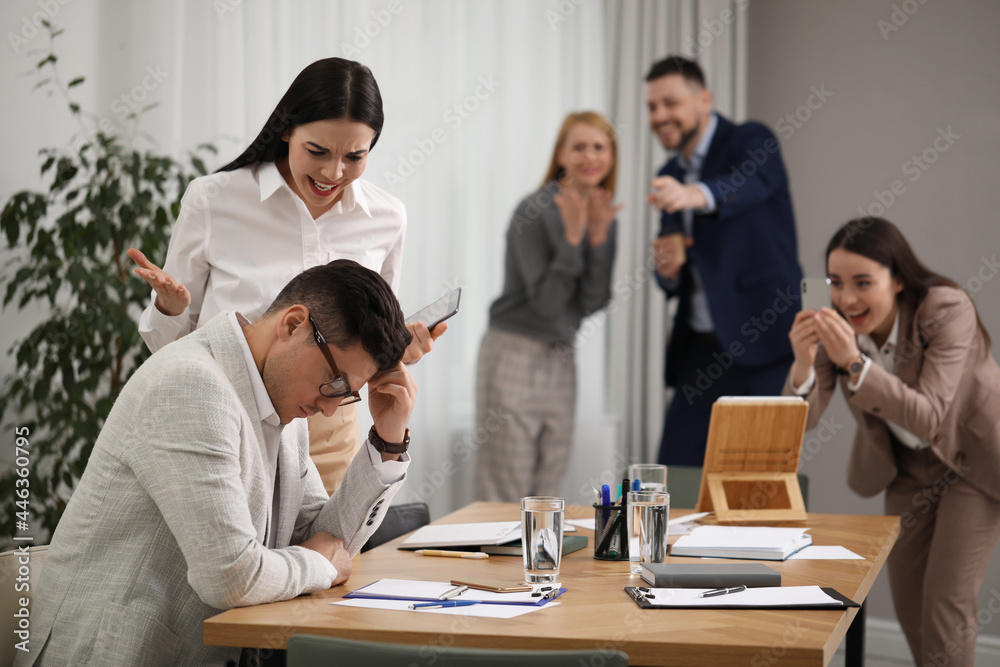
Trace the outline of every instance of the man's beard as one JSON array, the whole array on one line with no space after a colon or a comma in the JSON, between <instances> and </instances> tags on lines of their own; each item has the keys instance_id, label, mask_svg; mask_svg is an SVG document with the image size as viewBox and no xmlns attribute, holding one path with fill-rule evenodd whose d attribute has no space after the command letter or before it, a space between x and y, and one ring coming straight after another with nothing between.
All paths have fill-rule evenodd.
<instances>
[{"instance_id":1,"label":"man's beard","mask_svg":"<svg viewBox=\"0 0 1000 667\"><path fill-rule=\"evenodd\" d=\"M689 145L692 153L695 146L691 145L695 140L701 129L701 120L698 119L694 127L687 132L682 133L681 139L678 143L677 151L683 153L687 154Z\"/></svg>"}]
</instances>

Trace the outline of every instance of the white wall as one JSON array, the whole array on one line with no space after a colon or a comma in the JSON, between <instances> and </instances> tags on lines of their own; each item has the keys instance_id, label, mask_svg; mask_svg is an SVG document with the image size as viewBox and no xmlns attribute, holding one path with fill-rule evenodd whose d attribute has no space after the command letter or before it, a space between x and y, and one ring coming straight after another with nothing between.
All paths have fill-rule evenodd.
<instances>
[{"instance_id":1,"label":"white wall","mask_svg":"<svg viewBox=\"0 0 1000 667\"><path fill-rule=\"evenodd\" d=\"M871 206L886 202L884 216L901 226L918 255L933 269L967 286L994 341L994 357L1000 352L1000 281L994 259L1000 254L1000 229L995 202L1000 151L1000 45L994 32L1000 23L1000 4L987 1L902 0L873 2L796 2L792 0L762 0L749 7L749 116L769 124L779 135L790 175L799 235L799 254L806 275L824 276L823 249L836 227ZM810 511L882 514L882 498L862 500L845 486L845 469L855 426L840 395L826 412L834 428L807 434L802 470L810 476ZM870 603L870 616L894 618L885 575L878 578ZM1000 551L995 551L980 597L980 609L988 612L987 602L1000 591ZM982 634L1000 636L1000 617L984 612ZM925 154L932 163L923 171L913 158ZM953 142L935 141L951 129ZM900 180L899 195L891 195L890 186Z\"/></svg>"}]
</instances>

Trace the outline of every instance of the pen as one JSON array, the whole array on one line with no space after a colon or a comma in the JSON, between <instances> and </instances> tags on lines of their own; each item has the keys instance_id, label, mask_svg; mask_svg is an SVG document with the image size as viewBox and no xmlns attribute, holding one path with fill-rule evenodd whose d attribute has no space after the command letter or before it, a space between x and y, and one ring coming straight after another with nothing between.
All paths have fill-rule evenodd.
<instances>
[{"instance_id":1,"label":"pen","mask_svg":"<svg viewBox=\"0 0 1000 667\"><path fill-rule=\"evenodd\" d=\"M464 585L460 585L453 588L447 591L438 597L441 600L447 600L457 596L468 589L468 586Z\"/></svg>"},{"instance_id":2,"label":"pen","mask_svg":"<svg viewBox=\"0 0 1000 667\"><path fill-rule=\"evenodd\" d=\"M482 552L470 552L428 549L419 549L414 552L423 556L447 557L473 559L487 559L489 554Z\"/></svg>"},{"instance_id":3,"label":"pen","mask_svg":"<svg viewBox=\"0 0 1000 667\"><path fill-rule=\"evenodd\" d=\"M717 596L741 592L746 590L746 584L731 588L722 588L710 590L703 592L698 596L702 598Z\"/></svg>"},{"instance_id":4,"label":"pen","mask_svg":"<svg viewBox=\"0 0 1000 667\"><path fill-rule=\"evenodd\" d=\"M447 601L423 603L417 603L409 605L409 609L449 608L452 607L459 607L480 604L482 601L464 600L445 600Z\"/></svg>"}]
</instances>

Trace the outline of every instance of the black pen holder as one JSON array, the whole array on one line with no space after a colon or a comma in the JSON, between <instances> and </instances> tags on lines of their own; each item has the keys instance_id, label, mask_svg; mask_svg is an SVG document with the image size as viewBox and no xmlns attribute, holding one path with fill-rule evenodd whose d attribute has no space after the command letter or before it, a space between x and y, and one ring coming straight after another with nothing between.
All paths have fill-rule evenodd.
<instances>
[{"instance_id":1,"label":"black pen holder","mask_svg":"<svg viewBox=\"0 0 1000 667\"><path fill-rule=\"evenodd\" d=\"M594 559L618 561L627 561L629 557L628 550L627 525L627 516L622 506L618 505L603 506L595 504L595 522Z\"/></svg>"}]
</instances>

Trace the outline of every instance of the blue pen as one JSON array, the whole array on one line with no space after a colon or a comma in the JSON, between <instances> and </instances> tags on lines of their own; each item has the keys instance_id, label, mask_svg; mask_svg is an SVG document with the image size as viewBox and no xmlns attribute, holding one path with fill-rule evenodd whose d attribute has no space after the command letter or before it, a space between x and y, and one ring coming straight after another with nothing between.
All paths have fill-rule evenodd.
<instances>
[{"instance_id":1,"label":"blue pen","mask_svg":"<svg viewBox=\"0 0 1000 667\"><path fill-rule=\"evenodd\" d=\"M636 479L632 481L632 486L631 490L634 491L641 491L641 481L642 480Z\"/></svg>"},{"instance_id":2,"label":"blue pen","mask_svg":"<svg viewBox=\"0 0 1000 667\"><path fill-rule=\"evenodd\" d=\"M608 484L603 484L601 487L601 504L606 508L611 505L610 494L610 488ZM604 526L607 526L609 519L609 509L604 509L602 513Z\"/></svg>"},{"instance_id":3,"label":"blue pen","mask_svg":"<svg viewBox=\"0 0 1000 667\"><path fill-rule=\"evenodd\" d=\"M481 603L481 601L465 600L447 600L439 602L417 603L409 605L410 609L448 608L453 607L459 607L475 605Z\"/></svg>"}]
</instances>

